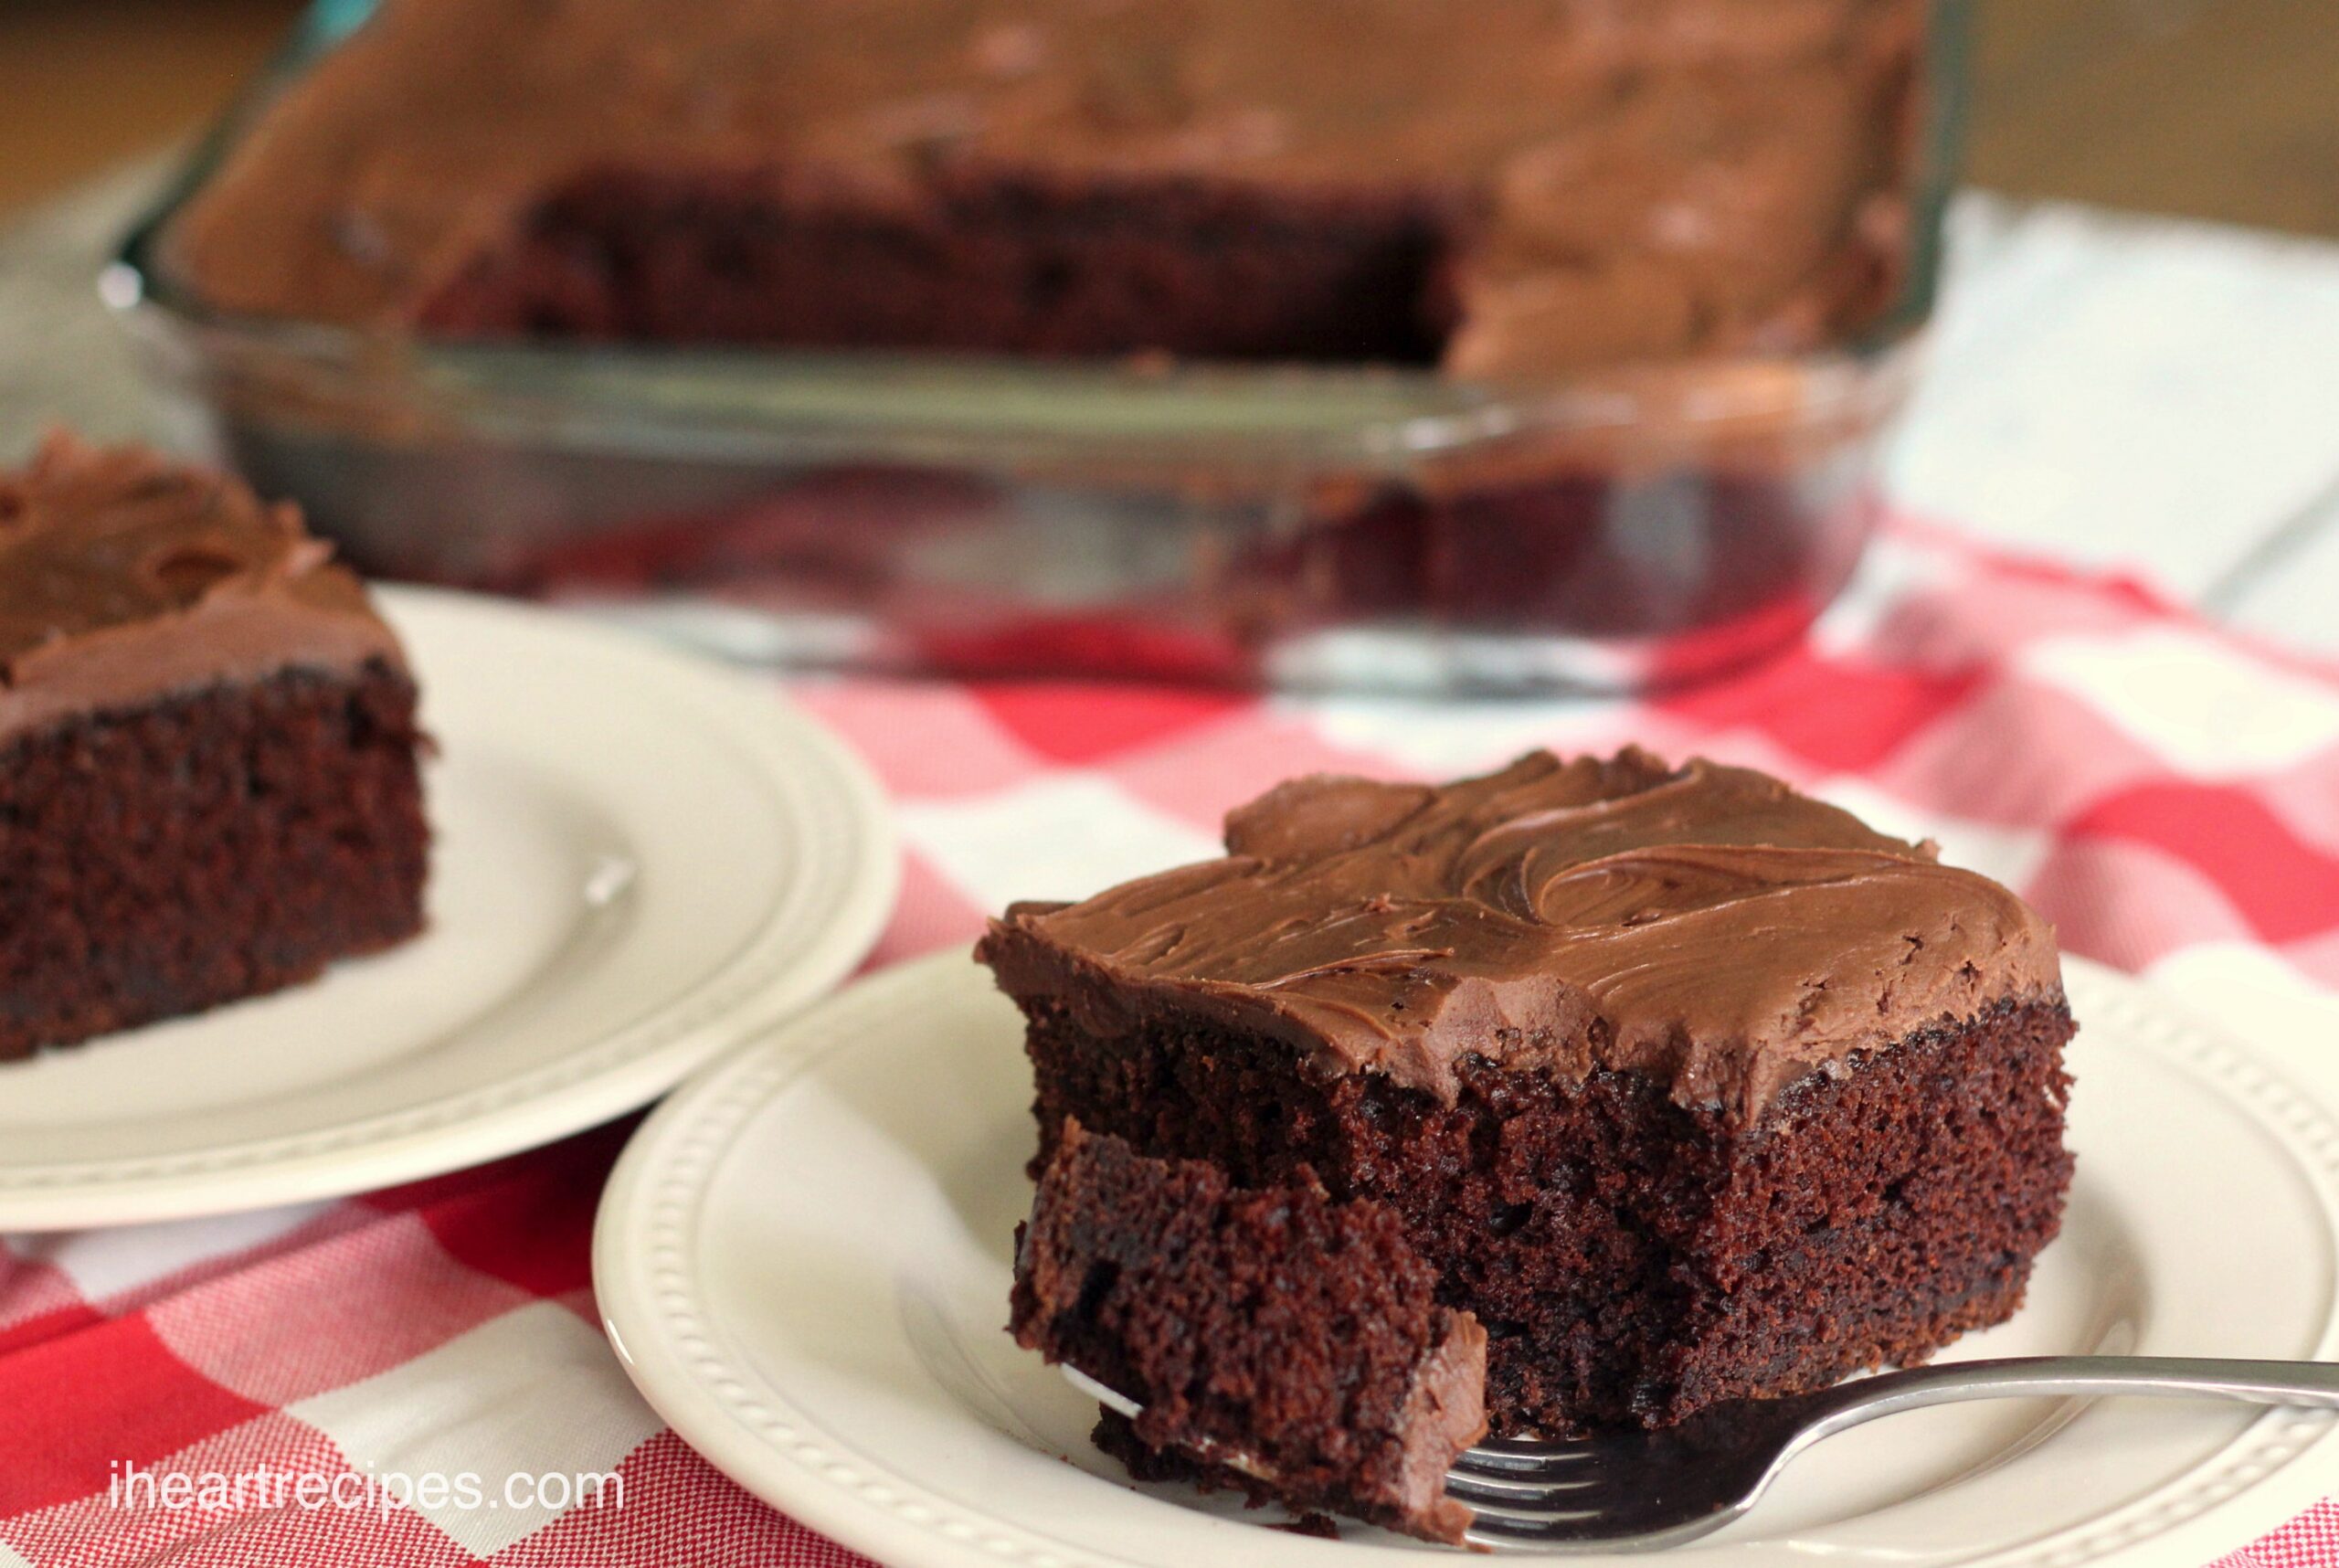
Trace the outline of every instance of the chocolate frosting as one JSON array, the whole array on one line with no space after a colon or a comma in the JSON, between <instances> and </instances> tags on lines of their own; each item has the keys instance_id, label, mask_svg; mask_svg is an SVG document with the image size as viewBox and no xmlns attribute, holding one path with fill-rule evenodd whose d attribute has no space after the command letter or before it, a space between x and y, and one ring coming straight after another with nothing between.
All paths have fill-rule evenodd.
<instances>
[{"instance_id":1,"label":"chocolate frosting","mask_svg":"<svg viewBox=\"0 0 2339 1568\"><path fill-rule=\"evenodd\" d=\"M1446 277L1460 315L1445 360L1455 375L1506 378L1680 353L1805 349L1871 318L1892 295L1908 250L1910 132L1921 0L386 0L375 19L264 115L170 236L168 260L210 302L235 311L387 326L411 322L471 259L503 243L548 194L595 170L787 170L821 201L909 210L935 177L993 168L1098 181L1199 178L1279 189L1404 196L1452 215L1458 240Z\"/></svg>"},{"instance_id":2,"label":"chocolate frosting","mask_svg":"<svg viewBox=\"0 0 2339 1568\"><path fill-rule=\"evenodd\" d=\"M1474 1510L1445 1492L1453 1458L1486 1436L1487 1331L1471 1312L1455 1309L1445 1319L1446 1334L1415 1371L1398 1427L1405 1435L1396 1507L1417 1522L1416 1531L1425 1538L1459 1543L1475 1519Z\"/></svg>"},{"instance_id":3,"label":"chocolate frosting","mask_svg":"<svg viewBox=\"0 0 2339 1568\"><path fill-rule=\"evenodd\" d=\"M1498 773L1438 788L1323 776L1286 783L1228 817L1226 858L1135 880L1074 905L1020 905L992 925L978 951L1011 995L1064 1002L1085 1028L1110 1037L1185 1012L1286 1040L1325 1073L1371 1071L1452 1101L1461 1055L1579 1079L1603 1067L1656 1075L1678 1102L1752 1120L1788 1086L1932 1025L1968 1019L1998 1001L2060 998L2059 967L2051 928L2009 890L1753 771L1695 760L1676 771L1635 748L1607 760L1532 754Z\"/></svg>"},{"instance_id":4,"label":"chocolate frosting","mask_svg":"<svg viewBox=\"0 0 2339 1568\"><path fill-rule=\"evenodd\" d=\"M259 678L293 666L345 672L374 658L405 668L397 639L371 608L356 577L329 561L330 547L304 533L295 507L264 504L242 482L135 448L98 449L62 434L48 439L24 470L0 475L0 744L29 728L79 713L142 703L218 682Z\"/></svg>"}]
</instances>

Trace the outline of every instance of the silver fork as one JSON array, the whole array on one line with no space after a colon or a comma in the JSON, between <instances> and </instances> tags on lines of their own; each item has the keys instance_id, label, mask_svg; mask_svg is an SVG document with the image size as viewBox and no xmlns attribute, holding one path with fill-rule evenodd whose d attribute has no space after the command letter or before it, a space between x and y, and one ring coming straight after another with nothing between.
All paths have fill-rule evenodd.
<instances>
[{"instance_id":1,"label":"silver fork","mask_svg":"<svg viewBox=\"0 0 2339 1568\"><path fill-rule=\"evenodd\" d=\"M1705 1536L1748 1514L1790 1460L1823 1439L1880 1416L1945 1404L1991 1398L2133 1396L2217 1400L2260 1404L2339 1408L2339 1363L2149 1357L2042 1357L1927 1366L1861 1378L1804 1395L1715 1405L1670 1428L1567 1442L1492 1440L1466 1451L1449 1471L1446 1494L1467 1504L1477 1515L1467 1540L1487 1548L1552 1552L1641 1552L1678 1545ZM1077 1387L1127 1416L1138 1414L1138 1405L1069 1366L1061 1369ZM1239 1468L1254 1468L1240 1453L1221 1450L1207 1457Z\"/></svg>"}]
</instances>

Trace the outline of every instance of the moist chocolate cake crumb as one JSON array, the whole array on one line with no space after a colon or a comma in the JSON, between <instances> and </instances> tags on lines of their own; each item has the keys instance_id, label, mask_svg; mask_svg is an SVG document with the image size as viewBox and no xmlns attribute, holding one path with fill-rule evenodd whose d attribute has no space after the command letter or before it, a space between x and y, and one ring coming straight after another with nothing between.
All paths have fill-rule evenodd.
<instances>
[{"instance_id":1,"label":"moist chocolate cake crumb","mask_svg":"<svg viewBox=\"0 0 2339 1568\"><path fill-rule=\"evenodd\" d=\"M1328 1515L1319 1512L1305 1512L1291 1520L1269 1527L1290 1533L1334 1541L1341 1539L1338 1523Z\"/></svg>"},{"instance_id":2,"label":"moist chocolate cake crumb","mask_svg":"<svg viewBox=\"0 0 2339 1568\"><path fill-rule=\"evenodd\" d=\"M1191 1479L1305 1510L1327 1508L1431 1540L1459 1541L1470 1510L1443 1495L1445 1473L1455 1457L1483 1433L1484 1334L1472 1318L1435 1304L1434 1273L1411 1251L1397 1214L1379 1202L1334 1203L1303 1171L1275 1189L1236 1189L1212 1165L1144 1159L1118 1139L1089 1137L1074 1122L1065 1125L1019 1242L1011 1326L1020 1344L1085 1372L1143 1407L1133 1420L1106 1411L1095 1440L1141 1479Z\"/></svg>"},{"instance_id":3,"label":"moist chocolate cake crumb","mask_svg":"<svg viewBox=\"0 0 2339 1568\"><path fill-rule=\"evenodd\" d=\"M429 838L417 777L416 690L403 674L377 663L349 678L298 670L249 684L218 687L132 710L56 724L0 753L0 1061L313 980L331 961L393 947L421 930Z\"/></svg>"},{"instance_id":4,"label":"moist chocolate cake crumb","mask_svg":"<svg viewBox=\"0 0 2339 1568\"><path fill-rule=\"evenodd\" d=\"M1736 1135L1717 1112L1683 1110L1635 1075L1605 1072L1579 1086L1470 1061L1455 1107L1365 1074L1323 1080L1296 1069L1286 1051L1224 1030L1163 1031L1106 1049L1054 1017L1033 1028L1031 1044L1051 1126L1074 1117L1166 1158L1203 1160L1242 1184L1272 1187L1305 1168L1337 1197L1380 1201L1400 1216L1414 1252L1438 1274L1437 1298L1488 1324L1487 1415L1498 1436L1524 1436L1669 1424L1712 1402L1802 1392L1871 1366L1920 1360L1964 1330L2001 1321L2019 1306L2032 1255L2056 1233L2071 1164L2060 1139L2067 1086L2058 1054L2071 1025L2060 1004L1995 1009L1969 1027L1928 1033L1837 1077L1818 1077L1783 1100L1761 1136Z\"/></svg>"}]
</instances>

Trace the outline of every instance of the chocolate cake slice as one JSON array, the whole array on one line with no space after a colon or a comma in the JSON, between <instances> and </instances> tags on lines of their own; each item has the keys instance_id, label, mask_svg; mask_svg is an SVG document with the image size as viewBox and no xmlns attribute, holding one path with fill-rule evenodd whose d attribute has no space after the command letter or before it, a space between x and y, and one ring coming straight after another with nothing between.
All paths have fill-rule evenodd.
<instances>
[{"instance_id":1,"label":"chocolate cake slice","mask_svg":"<svg viewBox=\"0 0 2339 1568\"><path fill-rule=\"evenodd\" d=\"M1074 1120L1157 1159L1204 1161L1238 1187L1275 1189L1313 1178L1338 1202L1373 1201L1394 1212L1445 1306L1473 1314L1488 1333L1487 1418L1503 1436L1668 1424L1718 1400L1801 1392L1878 1363L1909 1361L2017 1308L2036 1254L2057 1232L2072 1163L2063 1143L2069 1018L2051 929L2011 892L1755 772L1696 761L1676 769L1630 749L1609 760L1531 755L1498 773L1440 788L1321 777L1287 783L1229 817L1226 858L1142 878L1073 905L1021 905L992 925L979 952L1027 1016L1043 1169Z\"/></svg>"},{"instance_id":2,"label":"chocolate cake slice","mask_svg":"<svg viewBox=\"0 0 2339 1568\"><path fill-rule=\"evenodd\" d=\"M1078 1369L1143 1406L1134 1420L1106 1411L1095 1439L1143 1478L1192 1478L1283 1501L1297 1510L1331 1510L1434 1541L1459 1542L1472 1513L1443 1492L1447 1467L1484 1433L1485 1333L1472 1317L1435 1303L1436 1276L1413 1251L1398 1213L1371 1199L1336 1203L1301 1171L1290 1187L1239 1190L1211 1162L1148 1160L1117 1138L1092 1136L1067 1120L1042 1178L1031 1221L1020 1230L1011 1326L1020 1344Z\"/></svg>"},{"instance_id":3,"label":"chocolate cake slice","mask_svg":"<svg viewBox=\"0 0 2339 1568\"><path fill-rule=\"evenodd\" d=\"M292 507L266 505L238 482L133 449L101 450L59 435L19 471L0 475L0 1060L307 980L334 959L390 947L420 929L429 839L418 778L415 686L395 636L371 608L360 582L304 532Z\"/></svg>"}]
</instances>

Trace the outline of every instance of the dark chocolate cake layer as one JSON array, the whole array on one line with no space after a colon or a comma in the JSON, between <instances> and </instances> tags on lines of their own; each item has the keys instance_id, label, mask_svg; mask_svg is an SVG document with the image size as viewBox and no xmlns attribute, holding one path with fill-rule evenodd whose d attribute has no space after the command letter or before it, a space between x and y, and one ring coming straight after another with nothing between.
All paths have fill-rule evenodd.
<instances>
[{"instance_id":1,"label":"dark chocolate cake layer","mask_svg":"<svg viewBox=\"0 0 2339 1568\"><path fill-rule=\"evenodd\" d=\"M915 219L801 189L802 180L771 172L695 177L617 167L582 175L532 209L522 230L476 257L419 308L418 324L433 334L466 338L531 335L675 343L760 344L1074 355L1159 348L1214 361L1434 363L1454 311L1432 284L1449 227L1436 206L1411 196L1286 195L1133 179L1103 188L1055 180L979 175L933 180Z\"/></svg>"},{"instance_id":2,"label":"dark chocolate cake layer","mask_svg":"<svg viewBox=\"0 0 2339 1568\"><path fill-rule=\"evenodd\" d=\"M1011 1327L1021 1344L1075 1367L1144 1406L1134 1421L1106 1423L1140 1472L1209 1479L1305 1510L1329 1509L1433 1540L1459 1541L1471 1511L1443 1495L1446 1468L1484 1431L1485 1334L1471 1318L1435 1304L1436 1275L1413 1253L1396 1213L1374 1202L1334 1203L1302 1169L1272 1191L1238 1190L1211 1163L1144 1159L1117 1138L1092 1136L1067 1121L1043 1173L1030 1222L1020 1231Z\"/></svg>"},{"instance_id":3,"label":"dark chocolate cake layer","mask_svg":"<svg viewBox=\"0 0 2339 1568\"><path fill-rule=\"evenodd\" d=\"M1476 0L1464 26L1444 0L557 0L524 6L463 0L386 0L375 18L269 111L167 238L167 262L209 304L232 311L476 334L566 334L838 346L971 346L1018 352L1439 362L1457 376L1542 376L1589 365L1709 352L1791 351L1837 339L1889 305L1907 269L1922 4L1903 0Z\"/></svg>"},{"instance_id":4,"label":"dark chocolate cake layer","mask_svg":"<svg viewBox=\"0 0 2339 1568\"><path fill-rule=\"evenodd\" d=\"M210 1007L312 979L331 961L394 946L421 929L429 833L421 810L414 686L403 672L376 661L353 676L297 670L126 709L56 722L0 747L0 1060Z\"/></svg>"},{"instance_id":5,"label":"dark chocolate cake layer","mask_svg":"<svg viewBox=\"0 0 2339 1568\"><path fill-rule=\"evenodd\" d=\"M134 450L100 450L58 437L22 472L0 477L0 1059L215 1005L312 978L333 959L389 947L421 928L429 836L422 809L415 687L394 635L290 508L265 506L238 482Z\"/></svg>"},{"instance_id":6,"label":"dark chocolate cake layer","mask_svg":"<svg viewBox=\"0 0 2339 1568\"><path fill-rule=\"evenodd\" d=\"M1717 1400L1813 1388L1859 1367L1913 1359L2017 1306L2035 1255L2056 1234L2069 1175L2061 1050L2071 1032L2050 930L2010 892L1757 774L1695 762L1677 771L1631 750L1608 762L1531 757L1498 774L1438 789L1319 778L1285 786L1229 818L1230 858L1136 881L1074 906L1024 906L995 924L979 950L1027 1015L1043 1162L1068 1118L1159 1158L1203 1160L1235 1182L1273 1188L1306 1172L1339 1201L1371 1200L1396 1211L1446 1305L1472 1312L1488 1331L1488 1419L1504 1435L1671 1422Z\"/></svg>"},{"instance_id":7,"label":"dark chocolate cake layer","mask_svg":"<svg viewBox=\"0 0 2339 1568\"><path fill-rule=\"evenodd\" d=\"M1787 1091L1754 1131L1675 1104L1646 1075L1603 1070L1580 1084L1470 1059L1453 1105L1372 1073L1326 1075L1307 1069L1281 1044L1201 1020L1106 1042L1044 1003L1035 1008L1030 1040L1044 1144L1071 1118L1162 1158L1205 1160L1236 1183L1272 1188L1308 1171L1339 1200L1375 1200L1401 1215L1413 1250L1439 1275L1438 1299L1476 1316L1488 1332L1487 1415L1501 1436L1669 1423L1717 1400L1814 1389L1864 1367L1916 1361L1964 1330L2004 1319L2020 1302L2033 1256L2057 1232L2072 1163L2061 1141L2067 1087L2059 1055L2071 1026L2059 1004L2009 1007L1910 1040Z\"/></svg>"}]
</instances>

